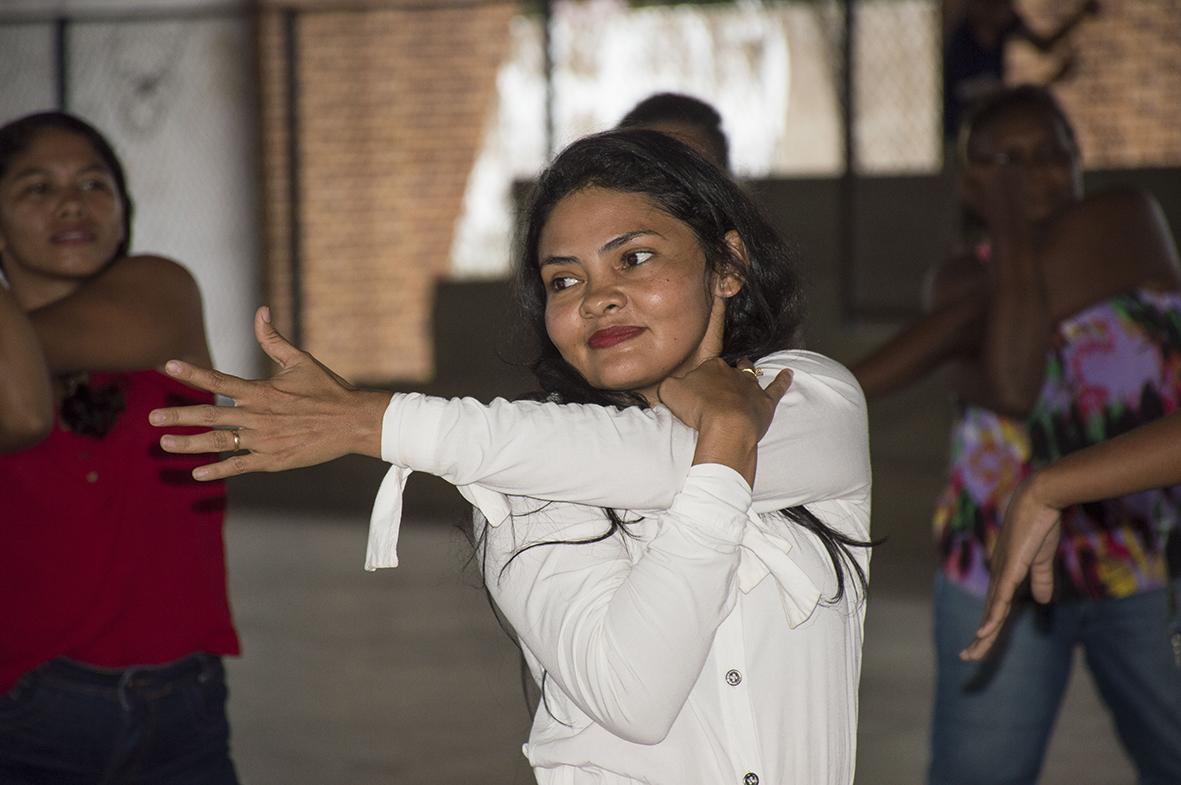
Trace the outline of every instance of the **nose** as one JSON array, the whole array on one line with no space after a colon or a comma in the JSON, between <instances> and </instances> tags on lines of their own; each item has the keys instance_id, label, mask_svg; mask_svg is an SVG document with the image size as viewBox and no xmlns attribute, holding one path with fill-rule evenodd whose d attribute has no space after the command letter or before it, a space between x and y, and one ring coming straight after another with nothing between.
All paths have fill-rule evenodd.
<instances>
[{"instance_id":1,"label":"nose","mask_svg":"<svg viewBox=\"0 0 1181 785\"><path fill-rule=\"evenodd\" d=\"M74 187L66 187L61 193L57 208L57 212L59 216L71 216L80 214L85 210L83 195L81 189Z\"/></svg>"},{"instance_id":2,"label":"nose","mask_svg":"<svg viewBox=\"0 0 1181 785\"><path fill-rule=\"evenodd\" d=\"M591 318L614 312L623 307L626 302L626 296L618 281L613 278L592 278L585 283L581 305L581 312L584 317Z\"/></svg>"}]
</instances>

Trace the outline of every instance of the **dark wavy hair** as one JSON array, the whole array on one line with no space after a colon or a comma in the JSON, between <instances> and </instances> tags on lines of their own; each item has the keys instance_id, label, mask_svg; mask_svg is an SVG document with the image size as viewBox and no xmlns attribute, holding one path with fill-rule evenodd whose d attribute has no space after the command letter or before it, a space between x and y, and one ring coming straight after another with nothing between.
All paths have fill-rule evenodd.
<instances>
[{"instance_id":1,"label":"dark wavy hair","mask_svg":"<svg viewBox=\"0 0 1181 785\"><path fill-rule=\"evenodd\" d=\"M705 101L689 95L665 92L649 96L632 108L618 123L618 128L640 128L659 123L675 123L691 126L701 131L707 140L714 156L723 169L730 170L729 151L729 140L722 127L722 117L715 107Z\"/></svg>"},{"instance_id":2,"label":"dark wavy hair","mask_svg":"<svg viewBox=\"0 0 1181 785\"><path fill-rule=\"evenodd\" d=\"M792 253L752 201L731 179L685 144L665 134L641 129L619 129L579 139L564 150L541 176L530 201L521 230L519 256L514 285L517 304L536 347L530 366L547 401L618 406L647 406L649 402L636 392L598 390L562 358L545 329L546 292L541 277L538 249L541 234L556 205L568 195L593 187L645 196L657 208L691 228L704 253L709 272L737 274L744 284L738 293L726 301L722 357L732 365L742 358L756 359L793 346L802 320L803 300ZM813 532L825 546L836 572L837 588L830 602L836 603L844 595L846 566L852 571L864 592L866 577L848 548L869 546L826 525L802 505L781 510L785 518ZM614 510L605 510L610 526L601 536L583 542L598 542L628 526ZM747 254L746 263L736 257L725 236L733 230L743 239Z\"/></svg>"},{"instance_id":3,"label":"dark wavy hair","mask_svg":"<svg viewBox=\"0 0 1181 785\"><path fill-rule=\"evenodd\" d=\"M123 239L108 263L127 255L130 244L133 207L122 164L108 141L95 127L73 115L56 110L28 115L0 127L0 179L6 175L14 160L31 146L41 133L56 130L78 135L89 143L110 173L123 206ZM100 438L109 431L125 407L122 389L118 383L100 388L91 388L84 373L66 379L66 394L59 409L62 419L75 433ZM4 261L0 253L0 272Z\"/></svg>"},{"instance_id":4,"label":"dark wavy hair","mask_svg":"<svg viewBox=\"0 0 1181 785\"><path fill-rule=\"evenodd\" d=\"M545 328L546 291L541 278L538 251L540 236L556 204L571 193L592 187L642 195L662 211L690 227L704 252L707 268L714 274L735 274L744 284L738 293L726 301L723 358L732 364L742 358L757 358L791 346L802 320L803 300L792 253L749 198L733 181L686 145L667 135L642 129L619 129L583 138L567 147L541 176L531 198L521 230L514 286L515 301L535 344L535 356L530 365L543 391L570 402L625 406L638 403L636 394L595 389L559 355ZM725 236L735 230L746 246L748 263L736 258Z\"/></svg>"}]
</instances>

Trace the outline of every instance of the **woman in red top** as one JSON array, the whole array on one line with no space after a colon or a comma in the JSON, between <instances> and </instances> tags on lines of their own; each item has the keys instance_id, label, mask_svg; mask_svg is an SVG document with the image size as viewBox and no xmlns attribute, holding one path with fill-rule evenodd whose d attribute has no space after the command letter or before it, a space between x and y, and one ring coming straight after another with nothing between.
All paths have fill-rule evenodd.
<instances>
[{"instance_id":1,"label":"woman in red top","mask_svg":"<svg viewBox=\"0 0 1181 785\"><path fill-rule=\"evenodd\" d=\"M166 258L127 255L132 209L121 165L106 140L84 121L59 112L25 117L0 128L0 481L5 501L0 526L0 777L4 783L237 783L229 752L221 656L239 651L227 600L223 544L224 488L196 484L187 478L196 461L160 452L146 422L149 409L202 397L155 370L178 353L196 363L209 363L199 291L188 271Z\"/></svg>"}]
</instances>

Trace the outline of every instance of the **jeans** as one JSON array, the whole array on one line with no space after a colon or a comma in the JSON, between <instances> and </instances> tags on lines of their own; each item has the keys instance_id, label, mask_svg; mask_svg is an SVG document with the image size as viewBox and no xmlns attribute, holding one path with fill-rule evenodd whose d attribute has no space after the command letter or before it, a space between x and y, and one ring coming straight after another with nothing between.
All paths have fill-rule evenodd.
<instances>
[{"instance_id":1,"label":"jeans","mask_svg":"<svg viewBox=\"0 0 1181 785\"><path fill-rule=\"evenodd\" d=\"M96 785L237 785L237 776L229 755L229 731L225 708L227 694L221 660L211 655L197 654L166 665L113 670L95 668L63 659L51 660L25 676L8 694L0 697L0 781L8 785Z\"/></svg>"},{"instance_id":2,"label":"jeans","mask_svg":"<svg viewBox=\"0 0 1181 785\"><path fill-rule=\"evenodd\" d=\"M983 612L983 600L938 576L934 597L937 674L929 781L932 785L1034 785L1040 771L1049 735L1070 675L1075 645L1081 645L1100 694L1111 713L1121 741L1138 770L1140 785L1176 785L1181 782L1181 672L1171 637L1178 632L1178 612L1166 588L1120 599L1068 602L1039 607L1032 602L1016 605L996 650L983 664L963 663L957 654L972 638ZM1181 595L1181 580L1175 581L1171 590Z\"/></svg>"}]
</instances>

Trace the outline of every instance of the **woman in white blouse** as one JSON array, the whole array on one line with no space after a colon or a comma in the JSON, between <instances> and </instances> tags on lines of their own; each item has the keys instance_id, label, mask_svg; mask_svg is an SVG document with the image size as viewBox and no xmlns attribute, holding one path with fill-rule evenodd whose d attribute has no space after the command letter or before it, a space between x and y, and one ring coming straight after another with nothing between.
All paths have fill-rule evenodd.
<instances>
[{"instance_id":1,"label":"woman in white blouse","mask_svg":"<svg viewBox=\"0 0 1181 785\"><path fill-rule=\"evenodd\" d=\"M516 288L524 319L536 328L539 401L481 403L355 390L273 331L265 308L255 320L260 343L282 369L269 381L249 382L175 361L168 372L194 386L232 396L236 406L156 410L152 423L229 426L196 436L164 435L161 446L172 452L237 451L235 455L194 472L200 480L314 464L351 452L380 456L394 465L376 500L368 566L393 565L401 490L410 469L434 473L452 482L475 504L478 547L488 591L515 634L543 694L525 750L540 783L847 784L853 779L869 518L870 477L864 399L851 374L828 358L787 348L798 328L798 284L784 245L747 198L725 175L681 144L652 131L626 130L588 137L568 147L541 177L528 213Z\"/></svg>"}]
</instances>

